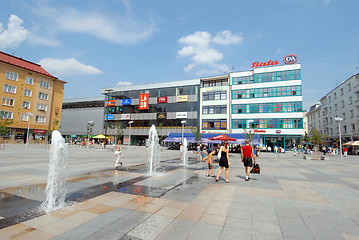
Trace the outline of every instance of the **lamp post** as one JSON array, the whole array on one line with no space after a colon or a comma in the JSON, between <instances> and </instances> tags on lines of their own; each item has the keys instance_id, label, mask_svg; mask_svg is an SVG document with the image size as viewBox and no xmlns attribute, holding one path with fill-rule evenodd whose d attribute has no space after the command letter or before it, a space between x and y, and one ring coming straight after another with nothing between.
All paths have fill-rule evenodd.
<instances>
[{"instance_id":1,"label":"lamp post","mask_svg":"<svg viewBox=\"0 0 359 240\"><path fill-rule=\"evenodd\" d=\"M132 121L128 122L128 123L130 127L129 128L129 137L128 146L130 146L131 138L131 124L135 121Z\"/></svg>"},{"instance_id":2,"label":"lamp post","mask_svg":"<svg viewBox=\"0 0 359 240\"><path fill-rule=\"evenodd\" d=\"M341 161L342 159L342 149L341 134L341 130L340 123L343 119L344 118L337 117L333 119L337 120L335 121L338 121L339 125L339 133L340 147L340 151Z\"/></svg>"},{"instance_id":3,"label":"lamp post","mask_svg":"<svg viewBox=\"0 0 359 240\"><path fill-rule=\"evenodd\" d=\"M29 138L29 132L30 124L31 116L35 115L34 114L30 112L27 112L28 118L28 126L27 133L26 148L28 146Z\"/></svg>"},{"instance_id":4,"label":"lamp post","mask_svg":"<svg viewBox=\"0 0 359 240\"><path fill-rule=\"evenodd\" d=\"M105 127L105 139L104 148L106 148L107 140L107 109L106 105L107 107L107 102L109 99L109 93L115 90L111 89L107 89L103 91L107 92L106 93L105 100L105 119L104 123Z\"/></svg>"},{"instance_id":5,"label":"lamp post","mask_svg":"<svg viewBox=\"0 0 359 240\"><path fill-rule=\"evenodd\" d=\"M181 121L182 127L182 136L181 141L183 144L184 127L185 123L186 125L186 120L182 120L184 121Z\"/></svg>"}]
</instances>

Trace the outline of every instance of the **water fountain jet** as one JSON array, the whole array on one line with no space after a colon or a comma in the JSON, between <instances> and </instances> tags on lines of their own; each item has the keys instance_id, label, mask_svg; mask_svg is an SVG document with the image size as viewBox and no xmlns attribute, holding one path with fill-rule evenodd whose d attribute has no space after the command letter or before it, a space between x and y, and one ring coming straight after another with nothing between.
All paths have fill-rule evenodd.
<instances>
[{"instance_id":1,"label":"water fountain jet","mask_svg":"<svg viewBox=\"0 0 359 240\"><path fill-rule=\"evenodd\" d=\"M159 168L160 156L160 150L159 139L155 125L152 125L149 132L148 144L149 148L149 170L148 175L152 176L156 171L157 168Z\"/></svg>"}]
</instances>

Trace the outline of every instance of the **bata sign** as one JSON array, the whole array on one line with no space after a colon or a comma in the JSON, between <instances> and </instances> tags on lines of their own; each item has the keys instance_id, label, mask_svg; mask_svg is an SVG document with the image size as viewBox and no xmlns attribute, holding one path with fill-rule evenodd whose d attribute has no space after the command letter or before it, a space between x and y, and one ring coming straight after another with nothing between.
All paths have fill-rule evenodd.
<instances>
[{"instance_id":1,"label":"bata sign","mask_svg":"<svg viewBox=\"0 0 359 240\"><path fill-rule=\"evenodd\" d=\"M267 62L263 62L259 63L257 60L257 62L253 62L251 68L260 67L269 66L273 66L279 64L279 62L278 61L274 61L270 60Z\"/></svg>"}]
</instances>

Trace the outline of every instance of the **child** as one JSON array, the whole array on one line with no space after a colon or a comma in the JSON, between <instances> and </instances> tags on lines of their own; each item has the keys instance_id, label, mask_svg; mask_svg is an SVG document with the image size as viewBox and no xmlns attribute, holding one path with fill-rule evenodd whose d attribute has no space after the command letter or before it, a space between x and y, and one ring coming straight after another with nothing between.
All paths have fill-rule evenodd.
<instances>
[{"instance_id":1,"label":"child","mask_svg":"<svg viewBox=\"0 0 359 240\"><path fill-rule=\"evenodd\" d=\"M212 170L212 177L215 177L214 173L213 162L213 155L214 155L216 151L214 150L212 150L208 156L208 171L206 176L208 177L210 176L209 174L211 168Z\"/></svg>"},{"instance_id":2,"label":"child","mask_svg":"<svg viewBox=\"0 0 359 240\"><path fill-rule=\"evenodd\" d=\"M205 162L205 159L206 147L203 147L202 152L201 150L202 161Z\"/></svg>"},{"instance_id":3,"label":"child","mask_svg":"<svg viewBox=\"0 0 359 240\"><path fill-rule=\"evenodd\" d=\"M120 158L124 158L123 157L120 147L118 147L116 152L115 152L114 156L118 156L117 157L115 165L115 170L119 169L118 168L118 164L119 162L121 166L122 164L122 162L120 162Z\"/></svg>"}]
</instances>

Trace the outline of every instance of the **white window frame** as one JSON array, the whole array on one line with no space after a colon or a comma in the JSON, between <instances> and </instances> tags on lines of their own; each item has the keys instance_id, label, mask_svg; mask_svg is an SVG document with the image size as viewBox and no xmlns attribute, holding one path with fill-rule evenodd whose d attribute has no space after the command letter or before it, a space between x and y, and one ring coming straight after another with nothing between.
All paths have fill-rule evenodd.
<instances>
[{"instance_id":1,"label":"white window frame","mask_svg":"<svg viewBox=\"0 0 359 240\"><path fill-rule=\"evenodd\" d=\"M46 100L48 100L49 94L45 93L39 92L39 99Z\"/></svg>"},{"instance_id":2,"label":"white window frame","mask_svg":"<svg viewBox=\"0 0 359 240\"><path fill-rule=\"evenodd\" d=\"M34 80L35 79L31 77L27 77L26 76L25 83L29 85L33 85Z\"/></svg>"},{"instance_id":3,"label":"white window frame","mask_svg":"<svg viewBox=\"0 0 359 240\"><path fill-rule=\"evenodd\" d=\"M22 108L26 109L30 109L31 103L32 102L27 101L23 101L22 106Z\"/></svg>"},{"instance_id":4,"label":"white window frame","mask_svg":"<svg viewBox=\"0 0 359 240\"><path fill-rule=\"evenodd\" d=\"M6 74L5 78L10 80L17 81L18 81L18 74L13 72L7 71L6 70Z\"/></svg>"},{"instance_id":5,"label":"white window frame","mask_svg":"<svg viewBox=\"0 0 359 240\"><path fill-rule=\"evenodd\" d=\"M21 121L23 121L27 122L29 119L29 114L25 113L21 113Z\"/></svg>"},{"instance_id":6,"label":"white window frame","mask_svg":"<svg viewBox=\"0 0 359 240\"><path fill-rule=\"evenodd\" d=\"M17 87L12 85L4 84L4 88L3 91L6 92L14 94L16 94L16 91Z\"/></svg>"},{"instance_id":7,"label":"white window frame","mask_svg":"<svg viewBox=\"0 0 359 240\"><path fill-rule=\"evenodd\" d=\"M47 105L43 104L38 104L38 106L37 110L40 111L45 111L46 113L47 109Z\"/></svg>"},{"instance_id":8,"label":"white window frame","mask_svg":"<svg viewBox=\"0 0 359 240\"><path fill-rule=\"evenodd\" d=\"M13 112L0 110L0 112L3 120L4 119L13 119Z\"/></svg>"},{"instance_id":9,"label":"white window frame","mask_svg":"<svg viewBox=\"0 0 359 240\"><path fill-rule=\"evenodd\" d=\"M50 83L45 81L41 81L40 83L40 87L47 89L50 89Z\"/></svg>"},{"instance_id":10,"label":"white window frame","mask_svg":"<svg viewBox=\"0 0 359 240\"><path fill-rule=\"evenodd\" d=\"M28 89L25 88L24 91L24 96L29 97L33 96L32 95L32 90ZM28 95L26 94L28 91L29 94Z\"/></svg>"},{"instance_id":11,"label":"white window frame","mask_svg":"<svg viewBox=\"0 0 359 240\"><path fill-rule=\"evenodd\" d=\"M45 123L46 122L46 118L47 117L43 116L36 115L35 120L37 122L41 123Z\"/></svg>"},{"instance_id":12,"label":"white window frame","mask_svg":"<svg viewBox=\"0 0 359 240\"><path fill-rule=\"evenodd\" d=\"M14 107L15 99L6 97L2 97L1 104L1 105Z\"/></svg>"}]
</instances>

